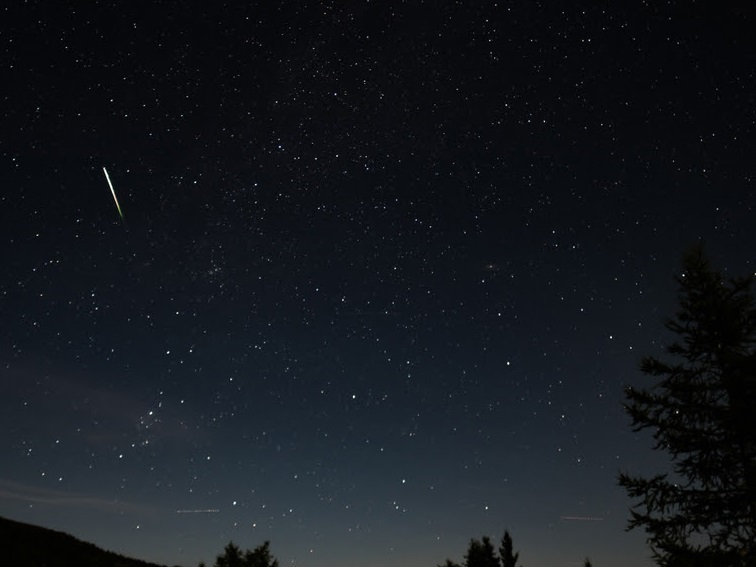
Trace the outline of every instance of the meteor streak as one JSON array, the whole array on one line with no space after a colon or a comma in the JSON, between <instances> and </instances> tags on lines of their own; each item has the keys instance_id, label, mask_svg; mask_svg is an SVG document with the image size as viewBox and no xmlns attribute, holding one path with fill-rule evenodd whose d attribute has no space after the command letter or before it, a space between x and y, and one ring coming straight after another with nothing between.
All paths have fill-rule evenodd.
<instances>
[{"instance_id":1,"label":"meteor streak","mask_svg":"<svg viewBox=\"0 0 756 567\"><path fill-rule=\"evenodd\" d=\"M120 217L123 223L124 221L124 217L115 192L107 171L105 167L103 167L104 173L109 186L117 208Z\"/></svg>"}]
</instances>

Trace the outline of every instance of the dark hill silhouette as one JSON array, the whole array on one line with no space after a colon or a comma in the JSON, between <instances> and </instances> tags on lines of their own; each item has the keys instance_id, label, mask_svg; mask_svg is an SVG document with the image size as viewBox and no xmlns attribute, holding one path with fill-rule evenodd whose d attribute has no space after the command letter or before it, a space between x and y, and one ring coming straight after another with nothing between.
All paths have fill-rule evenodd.
<instances>
[{"instance_id":1,"label":"dark hill silhouette","mask_svg":"<svg viewBox=\"0 0 756 567\"><path fill-rule=\"evenodd\" d=\"M81 541L69 534L0 517L0 564L16 567L165 567L152 563L127 557L99 548L93 544Z\"/></svg>"}]
</instances>

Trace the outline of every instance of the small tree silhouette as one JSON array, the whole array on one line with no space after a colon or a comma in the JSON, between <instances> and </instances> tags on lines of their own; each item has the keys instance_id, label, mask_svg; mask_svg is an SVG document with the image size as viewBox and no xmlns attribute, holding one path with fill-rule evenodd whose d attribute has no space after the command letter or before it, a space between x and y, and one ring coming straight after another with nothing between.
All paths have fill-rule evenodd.
<instances>
[{"instance_id":1,"label":"small tree silhouette","mask_svg":"<svg viewBox=\"0 0 756 567\"><path fill-rule=\"evenodd\" d=\"M257 547L253 551L247 550L245 553L245 567L279 567L278 560L273 557L270 551L270 542L266 540L263 544Z\"/></svg>"},{"instance_id":2,"label":"small tree silhouette","mask_svg":"<svg viewBox=\"0 0 756 567\"><path fill-rule=\"evenodd\" d=\"M493 546L489 537L483 536L481 540L473 538L470 541L463 566L448 559L442 564L437 567L516 567L519 553L513 553L513 548L512 539L508 531L504 531L498 557Z\"/></svg>"},{"instance_id":3,"label":"small tree silhouette","mask_svg":"<svg viewBox=\"0 0 756 567\"><path fill-rule=\"evenodd\" d=\"M262 545L258 546L253 550L247 550L243 553L240 548L232 542L226 545L223 554L217 556L214 567L279 567L278 560L270 553L270 541L265 541ZM199 564L203 567L205 565Z\"/></svg>"},{"instance_id":4,"label":"small tree silhouette","mask_svg":"<svg viewBox=\"0 0 756 567\"><path fill-rule=\"evenodd\" d=\"M496 556L494 547L489 537L485 536L480 541L476 539L471 539L465 559L465 567L499 567L499 562Z\"/></svg>"},{"instance_id":5,"label":"small tree silhouette","mask_svg":"<svg viewBox=\"0 0 756 567\"><path fill-rule=\"evenodd\" d=\"M243 555L241 549L231 541L224 547L224 553L216 557L215 567L244 567Z\"/></svg>"},{"instance_id":6,"label":"small tree silhouette","mask_svg":"<svg viewBox=\"0 0 756 567\"><path fill-rule=\"evenodd\" d=\"M512 539L508 531L505 530L499 550L500 558L502 567L516 567L517 561L519 557L519 553L513 553L513 544Z\"/></svg>"}]
</instances>

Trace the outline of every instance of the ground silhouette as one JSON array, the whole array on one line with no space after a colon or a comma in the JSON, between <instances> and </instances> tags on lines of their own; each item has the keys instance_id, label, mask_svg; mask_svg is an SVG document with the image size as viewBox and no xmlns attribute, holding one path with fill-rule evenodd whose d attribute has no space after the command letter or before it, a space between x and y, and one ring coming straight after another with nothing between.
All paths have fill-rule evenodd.
<instances>
[{"instance_id":1,"label":"ground silhouette","mask_svg":"<svg viewBox=\"0 0 756 567\"><path fill-rule=\"evenodd\" d=\"M0 517L0 564L16 567L42 567L46 566L65 567L166 567L161 565L127 557L100 548L93 544L85 542L65 533Z\"/></svg>"}]
</instances>

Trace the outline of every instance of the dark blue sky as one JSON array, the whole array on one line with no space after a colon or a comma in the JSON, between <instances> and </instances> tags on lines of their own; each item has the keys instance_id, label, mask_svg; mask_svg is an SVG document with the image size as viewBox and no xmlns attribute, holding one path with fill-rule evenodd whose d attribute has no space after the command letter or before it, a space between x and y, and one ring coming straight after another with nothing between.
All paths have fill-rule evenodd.
<instances>
[{"instance_id":1,"label":"dark blue sky","mask_svg":"<svg viewBox=\"0 0 756 567\"><path fill-rule=\"evenodd\" d=\"M573 3L566 7L520 3L276 3L276 9L251 3L157 3L148 9L107 1L72 7L64 3L28 2L3 9L0 234L4 274L0 282L0 452L0 515L65 531L118 552L169 564L211 563L229 539L250 548L268 539L282 565L408 567L461 559L470 538L509 532L528 567L580 565L586 556L602 567L651 565L642 533L624 533L630 502L615 482L618 471L663 472L667 457L651 453L649 437L631 434L621 406L623 386L645 380L636 370L641 355L658 354L668 338L662 322L675 311L675 277L684 248L703 238L713 263L730 275L754 273L755 48L752 13L680 3ZM125 216L122 224L102 169L106 166Z\"/></svg>"}]
</instances>

